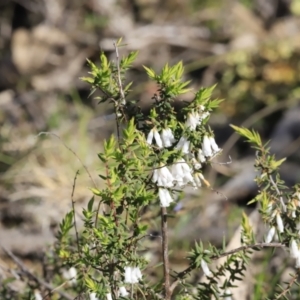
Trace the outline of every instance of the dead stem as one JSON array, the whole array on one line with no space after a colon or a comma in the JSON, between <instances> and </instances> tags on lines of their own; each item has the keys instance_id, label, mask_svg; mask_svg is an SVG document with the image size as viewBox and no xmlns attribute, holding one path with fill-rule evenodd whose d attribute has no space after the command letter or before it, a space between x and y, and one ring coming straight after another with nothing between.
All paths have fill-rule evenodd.
<instances>
[{"instance_id":1,"label":"dead stem","mask_svg":"<svg viewBox=\"0 0 300 300\"><path fill-rule=\"evenodd\" d=\"M167 211L166 207L162 207L161 210L161 219L162 239L162 245L163 261L164 275L165 295L165 300L170 300L171 298L172 293L170 287L170 270L168 252L168 246L167 217Z\"/></svg>"}]
</instances>

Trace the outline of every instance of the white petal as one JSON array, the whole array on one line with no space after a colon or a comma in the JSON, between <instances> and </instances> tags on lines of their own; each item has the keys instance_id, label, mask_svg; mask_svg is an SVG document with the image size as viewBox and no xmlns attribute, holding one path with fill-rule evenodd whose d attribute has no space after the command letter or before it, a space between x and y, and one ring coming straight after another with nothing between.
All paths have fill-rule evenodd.
<instances>
[{"instance_id":1,"label":"white petal","mask_svg":"<svg viewBox=\"0 0 300 300\"><path fill-rule=\"evenodd\" d=\"M224 296L226 296L222 299L227 300L232 300L231 294L232 295L231 291L228 289L226 289L225 292Z\"/></svg>"},{"instance_id":2,"label":"white petal","mask_svg":"<svg viewBox=\"0 0 300 300\"><path fill-rule=\"evenodd\" d=\"M136 267L135 269L135 273L138 279L142 279L142 274L139 267Z\"/></svg>"},{"instance_id":3,"label":"white petal","mask_svg":"<svg viewBox=\"0 0 300 300\"><path fill-rule=\"evenodd\" d=\"M212 275L211 271L210 271L208 266L206 262L202 259L201 260L201 266L203 271L206 276L210 276Z\"/></svg>"},{"instance_id":4,"label":"white petal","mask_svg":"<svg viewBox=\"0 0 300 300\"><path fill-rule=\"evenodd\" d=\"M291 258L295 258L295 260L298 256L299 251L298 246L295 240L293 238L290 243L290 248L289 246L290 252L290 254Z\"/></svg>"},{"instance_id":5,"label":"white petal","mask_svg":"<svg viewBox=\"0 0 300 300\"><path fill-rule=\"evenodd\" d=\"M112 300L112 296L111 293L107 293L106 296L107 300Z\"/></svg>"},{"instance_id":6,"label":"white petal","mask_svg":"<svg viewBox=\"0 0 300 300\"><path fill-rule=\"evenodd\" d=\"M151 129L147 137L147 142L150 146L152 144L153 140L154 132L153 134L153 129Z\"/></svg>"},{"instance_id":7,"label":"white petal","mask_svg":"<svg viewBox=\"0 0 300 300\"><path fill-rule=\"evenodd\" d=\"M163 142L164 147L171 147L172 145L176 140L175 140L172 132L170 128L166 128L168 129L163 129L161 134L161 138Z\"/></svg>"},{"instance_id":8,"label":"white petal","mask_svg":"<svg viewBox=\"0 0 300 300\"><path fill-rule=\"evenodd\" d=\"M182 151L184 154L188 154L190 151L189 150L190 142L189 141L185 141L184 145L183 143Z\"/></svg>"},{"instance_id":9,"label":"white petal","mask_svg":"<svg viewBox=\"0 0 300 300\"><path fill-rule=\"evenodd\" d=\"M120 296L125 297L129 295L129 294L124 286L121 286L119 289Z\"/></svg>"},{"instance_id":10,"label":"white petal","mask_svg":"<svg viewBox=\"0 0 300 300\"><path fill-rule=\"evenodd\" d=\"M277 226L279 233L283 233L284 231L284 227L282 219L279 213L277 213L276 218L276 219Z\"/></svg>"},{"instance_id":11,"label":"white petal","mask_svg":"<svg viewBox=\"0 0 300 300\"><path fill-rule=\"evenodd\" d=\"M158 171L156 168L153 173L152 180L153 183L156 183L158 180Z\"/></svg>"},{"instance_id":12,"label":"white petal","mask_svg":"<svg viewBox=\"0 0 300 300\"><path fill-rule=\"evenodd\" d=\"M154 171L153 178L157 180L155 182L153 179L152 181L157 183L157 186L168 187L172 187L174 179L168 168L165 166L159 168Z\"/></svg>"},{"instance_id":13,"label":"white petal","mask_svg":"<svg viewBox=\"0 0 300 300\"><path fill-rule=\"evenodd\" d=\"M186 140L187 139L183 136L182 136L179 141L175 148L177 149L181 149L184 144Z\"/></svg>"},{"instance_id":14,"label":"white petal","mask_svg":"<svg viewBox=\"0 0 300 300\"><path fill-rule=\"evenodd\" d=\"M220 149L216 143L214 138L213 137L209 137L210 144L212 149L214 153L216 153L220 151Z\"/></svg>"},{"instance_id":15,"label":"white petal","mask_svg":"<svg viewBox=\"0 0 300 300\"><path fill-rule=\"evenodd\" d=\"M267 235L265 239L265 243L269 243L273 240L276 230L274 226L269 229L271 230L269 230Z\"/></svg>"},{"instance_id":16,"label":"white petal","mask_svg":"<svg viewBox=\"0 0 300 300\"><path fill-rule=\"evenodd\" d=\"M159 188L159 195L161 206L162 207L169 207L170 203L174 201L173 200L168 190L166 189Z\"/></svg>"},{"instance_id":17,"label":"white petal","mask_svg":"<svg viewBox=\"0 0 300 300\"><path fill-rule=\"evenodd\" d=\"M195 130L197 126L200 122L200 115L198 113L192 112L193 113L189 113L186 121L185 126L191 130Z\"/></svg>"},{"instance_id":18,"label":"white petal","mask_svg":"<svg viewBox=\"0 0 300 300\"><path fill-rule=\"evenodd\" d=\"M199 149L198 152L198 160L202 163L206 162L205 156L204 155L202 149Z\"/></svg>"},{"instance_id":19,"label":"white petal","mask_svg":"<svg viewBox=\"0 0 300 300\"><path fill-rule=\"evenodd\" d=\"M130 267L126 267L124 268L125 272L124 277L125 277L124 282L127 283L132 283L132 275L131 277L132 272L132 268Z\"/></svg>"},{"instance_id":20,"label":"white petal","mask_svg":"<svg viewBox=\"0 0 300 300\"><path fill-rule=\"evenodd\" d=\"M160 136L157 130L155 128L154 131L154 136L156 143L159 148L163 148L163 144Z\"/></svg>"},{"instance_id":21,"label":"white petal","mask_svg":"<svg viewBox=\"0 0 300 300\"><path fill-rule=\"evenodd\" d=\"M209 157L213 156L213 154L209 138L208 136L204 136L202 145L202 149L204 156Z\"/></svg>"},{"instance_id":22,"label":"white petal","mask_svg":"<svg viewBox=\"0 0 300 300\"><path fill-rule=\"evenodd\" d=\"M295 266L298 270L300 267L300 253L298 250L298 255L296 259L296 262Z\"/></svg>"},{"instance_id":23,"label":"white petal","mask_svg":"<svg viewBox=\"0 0 300 300\"><path fill-rule=\"evenodd\" d=\"M36 290L35 289L34 294L35 300L43 300L43 298L40 292Z\"/></svg>"},{"instance_id":24,"label":"white petal","mask_svg":"<svg viewBox=\"0 0 300 300\"><path fill-rule=\"evenodd\" d=\"M169 128L166 129L166 130L171 141L173 143L176 141L173 134L172 130Z\"/></svg>"},{"instance_id":25,"label":"white petal","mask_svg":"<svg viewBox=\"0 0 300 300\"><path fill-rule=\"evenodd\" d=\"M96 293L94 292L90 293L89 296L90 300L100 300L96 297Z\"/></svg>"},{"instance_id":26,"label":"white petal","mask_svg":"<svg viewBox=\"0 0 300 300\"><path fill-rule=\"evenodd\" d=\"M200 117L200 119L201 121L207 118L210 114L208 111L207 112L203 112Z\"/></svg>"},{"instance_id":27,"label":"white petal","mask_svg":"<svg viewBox=\"0 0 300 300\"><path fill-rule=\"evenodd\" d=\"M181 163L176 162L174 163L173 163L171 168L171 172L175 180L181 180L182 176L182 170L180 164Z\"/></svg>"},{"instance_id":28,"label":"white petal","mask_svg":"<svg viewBox=\"0 0 300 300\"><path fill-rule=\"evenodd\" d=\"M198 170L202 168L201 162L200 164L195 158L192 158L191 162L192 162L194 169Z\"/></svg>"},{"instance_id":29,"label":"white petal","mask_svg":"<svg viewBox=\"0 0 300 300\"><path fill-rule=\"evenodd\" d=\"M190 142L188 141L186 137L182 136L179 141L175 148L176 149L182 150L184 152L182 153L188 154L189 152L189 146Z\"/></svg>"}]
</instances>

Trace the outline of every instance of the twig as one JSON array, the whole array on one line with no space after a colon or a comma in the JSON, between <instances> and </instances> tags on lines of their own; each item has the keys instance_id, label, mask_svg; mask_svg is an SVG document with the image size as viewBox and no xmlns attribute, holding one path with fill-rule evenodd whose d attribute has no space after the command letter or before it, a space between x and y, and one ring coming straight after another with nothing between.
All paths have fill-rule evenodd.
<instances>
[{"instance_id":1,"label":"twig","mask_svg":"<svg viewBox=\"0 0 300 300\"><path fill-rule=\"evenodd\" d=\"M162 206L161 211L161 218L162 238L162 243L163 261L164 275L165 295L165 300L169 300L171 299L172 291L170 288L170 270L168 252L168 235L167 228L168 230L167 223L167 208Z\"/></svg>"},{"instance_id":2,"label":"twig","mask_svg":"<svg viewBox=\"0 0 300 300\"><path fill-rule=\"evenodd\" d=\"M224 165L228 165L232 163L232 159L230 155L229 157L229 161L223 163L221 162L209 162L212 164Z\"/></svg>"},{"instance_id":3,"label":"twig","mask_svg":"<svg viewBox=\"0 0 300 300\"><path fill-rule=\"evenodd\" d=\"M118 46L115 41L113 44L115 49L116 55L117 64L118 80L118 84L119 90L121 97L121 104L124 105L126 104L125 95L123 90L121 77L120 64L119 53L118 49ZM116 119L117 131L118 141L120 145L120 126L118 112L118 105L115 104L115 115Z\"/></svg>"},{"instance_id":4,"label":"twig","mask_svg":"<svg viewBox=\"0 0 300 300\"><path fill-rule=\"evenodd\" d=\"M289 283L288 283L286 288L282 290L282 291L279 295L278 294L274 300L282 299L280 298L286 294L286 293L290 292L291 287L292 287L295 282L296 281L297 281L299 275L299 271L293 275L292 278Z\"/></svg>"},{"instance_id":5,"label":"twig","mask_svg":"<svg viewBox=\"0 0 300 300\"><path fill-rule=\"evenodd\" d=\"M94 187L96 187L95 181L93 179L90 173L87 168L79 157L71 148L67 146L63 140L56 134L51 132L41 132L35 137L38 137L42 135L52 135L59 139L64 146L76 157L84 168L93 184L94 184Z\"/></svg>"},{"instance_id":6,"label":"twig","mask_svg":"<svg viewBox=\"0 0 300 300\"><path fill-rule=\"evenodd\" d=\"M55 288L50 284L39 278L29 271L25 265L10 251L3 246L1 246L2 250L14 261L25 275L29 278L36 282L39 286L43 286L52 293L54 290L62 297L68 300L73 300L74 297L73 297L65 292L55 290L58 288Z\"/></svg>"},{"instance_id":7,"label":"twig","mask_svg":"<svg viewBox=\"0 0 300 300\"><path fill-rule=\"evenodd\" d=\"M126 104L125 95L122 85L121 75L120 68L120 60L119 56L118 47L116 43L114 42L113 44L115 49L117 62L118 79L118 84L121 96L121 104L124 105Z\"/></svg>"},{"instance_id":8,"label":"twig","mask_svg":"<svg viewBox=\"0 0 300 300\"><path fill-rule=\"evenodd\" d=\"M242 246L226 252L222 253L219 255L215 255L209 258L212 260L217 260L223 257L224 257L243 251L250 249L257 248L283 248L286 246L280 243L256 243L258 244L248 245ZM177 278L172 284L170 288L171 291L174 292L173 291L179 283L181 279L195 268L195 264L191 264L190 266L183 271L177 274L176 278Z\"/></svg>"},{"instance_id":9,"label":"twig","mask_svg":"<svg viewBox=\"0 0 300 300\"><path fill-rule=\"evenodd\" d=\"M283 199L282 195L273 179L271 175L268 176L273 186L276 191L277 195L278 194L280 201L280 202L282 206L283 211L286 212L287 208L286 210L286 206Z\"/></svg>"},{"instance_id":10,"label":"twig","mask_svg":"<svg viewBox=\"0 0 300 300\"><path fill-rule=\"evenodd\" d=\"M71 197L72 205L73 215L74 221L74 225L76 236L78 251L79 255L81 255L81 252L79 242L79 236L77 227L76 218L75 214L76 214L75 210L75 206L74 195L76 183L77 177L79 175L79 171L78 169L75 175L73 184Z\"/></svg>"}]
</instances>

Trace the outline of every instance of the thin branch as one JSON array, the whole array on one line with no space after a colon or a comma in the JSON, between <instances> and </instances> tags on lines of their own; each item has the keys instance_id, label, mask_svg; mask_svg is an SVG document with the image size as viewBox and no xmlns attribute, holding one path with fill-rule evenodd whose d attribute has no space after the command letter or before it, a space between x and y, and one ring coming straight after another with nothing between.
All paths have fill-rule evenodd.
<instances>
[{"instance_id":1,"label":"thin branch","mask_svg":"<svg viewBox=\"0 0 300 300\"><path fill-rule=\"evenodd\" d=\"M290 290L293 285L297 280L299 275L299 270L297 273L293 274L293 275L290 281L287 285L285 289L283 289L281 293L279 295L278 294L274 300L282 299L280 298L286 295L289 291L290 293Z\"/></svg>"},{"instance_id":2,"label":"thin branch","mask_svg":"<svg viewBox=\"0 0 300 300\"><path fill-rule=\"evenodd\" d=\"M121 75L120 66L120 60L119 56L118 47L116 43L114 42L113 44L115 49L117 62L118 79L118 86L120 91L121 97L121 104L124 105L126 104L125 95L122 85Z\"/></svg>"},{"instance_id":3,"label":"thin branch","mask_svg":"<svg viewBox=\"0 0 300 300\"><path fill-rule=\"evenodd\" d=\"M219 255L215 255L209 258L212 260L217 260L223 257L224 257L243 251L250 249L259 248L283 248L286 246L280 243L256 243L258 244L248 245L242 246L234 249L227 252L222 253ZM192 271L195 267L196 266L193 262L190 266L183 271L177 274L176 277L177 278L172 284L170 288L171 292L173 292L176 287L185 276L187 274Z\"/></svg>"},{"instance_id":4,"label":"thin branch","mask_svg":"<svg viewBox=\"0 0 300 300\"><path fill-rule=\"evenodd\" d=\"M165 300L170 300L171 298L172 292L170 288L170 269L168 253L168 235L167 228L168 230L167 223L167 208L162 206L161 211L161 219L162 239L162 246L163 258L164 278Z\"/></svg>"},{"instance_id":5,"label":"thin branch","mask_svg":"<svg viewBox=\"0 0 300 300\"><path fill-rule=\"evenodd\" d=\"M119 55L118 46L114 41L113 45L114 44L116 56L117 64L118 80L118 84L119 90L121 97L121 104L124 105L126 104L125 95L124 91L123 90L121 77L120 64L120 60ZM118 141L120 145L120 122L118 114L118 105L115 104L115 111L116 119L117 131Z\"/></svg>"},{"instance_id":6,"label":"thin branch","mask_svg":"<svg viewBox=\"0 0 300 300\"><path fill-rule=\"evenodd\" d=\"M76 175L75 175L73 184L71 197L72 205L73 215L74 221L74 225L76 236L77 246L79 255L81 255L81 252L79 242L79 236L77 227L76 218L75 206L74 195L76 183L77 177L79 174L79 170L77 170Z\"/></svg>"},{"instance_id":7,"label":"thin branch","mask_svg":"<svg viewBox=\"0 0 300 300\"><path fill-rule=\"evenodd\" d=\"M60 296L68 300L72 300L75 298L70 295L64 292L56 290L53 286L36 276L31 272L28 269L14 254L3 246L1 246L2 250L13 260L24 274L29 278L36 282L39 286L43 286L44 287L51 292L55 290Z\"/></svg>"},{"instance_id":8,"label":"thin branch","mask_svg":"<svg viewBox=\"0 0 300 300\"><path fill-rule=\"evenodd\" d=\"M278 196L279 196L280 202L282 206L283 211L285 212L287 211L286 206L283 199L282 194L279 190L271 175L268 176Z\"/></svg>"},{"instance_id":9,"label":"thin branch","mask_svg":"<svg viewBox=\"0 0 300 300\"><path fill-rule=\"evenodd\" d=\"M88 175L94 186L95 188L96 186L96 185L90 173L87 168L79 157L71 148L67 146L63 140L56 134L51 132L41 132L35 137L38 137L42 135L52 135L59 139L66 149L68 149L79 161L84 168Z\"/></svg>"},{"instance_id":10,"label":"thin branch","mask_svg":"<svg viewBox=\"0 0 300 300\"><path fill-rule=\"evenodd\" d=\"M223 163L221 162L215 162L211 161L210 163L212 164L223 165L228 165L232 163L232 159L230 155L229 157L229 161Z\"/></svg>"}]
</instances>

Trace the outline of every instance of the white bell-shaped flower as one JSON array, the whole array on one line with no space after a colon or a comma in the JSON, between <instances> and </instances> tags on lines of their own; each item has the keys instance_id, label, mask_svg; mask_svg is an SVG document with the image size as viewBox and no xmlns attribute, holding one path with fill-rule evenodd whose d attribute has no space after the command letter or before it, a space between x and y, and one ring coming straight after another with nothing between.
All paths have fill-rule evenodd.
<instances>
[{"instance_id":1,"label":"white bell-shaped flower","mask_svg":"<svg viewBox=\"0 0 300 300\"><path fill-rule=\"evenodd\" d=\"M205 260L201 259L201 266L204 273L207 277L211 276L212 274Z\"/></svg>"},{"instance_id":2,"label":"white bell-shaped flower","mask_svg":"<svg viewBox=\"0 0 300 300\"><path fill-rule=\"evenodd\" d=\"M226 289L224 294L224 298L222 299L227 300L232 300L232 294L230 290L228 289Z\"/></svg>"},{"instance_id":3,"label":"white bell-shaped flower","mask_svg":"<svg viewBox=\"0 0 300 300\"><path fill-rule=\"evenodd\" d=\"M112 297L111 293L107 293L106 295L106 299L109 300L113 300Z\"/></svg>"},{"instance_id":4,"label":"white bell-shaped flower","mask_svg":"<svg viewBox=\"0 0 300 300\"><path fill-rule=\"evenodd\" d=\"M204 156L209 157L211 157L218 153L220 150L220 149L216 143L214 138L212 137L204 136L202 144L202 148Z\"/></svg>"},{"instance_id":5,"label":"white bell-shaped flower","mask_svg":"<svg viewBox=\"0 0 300 300\"><path fill-rule=\"evenodd\" d=\"M160 135L155 127L151 129L147 137L147 143L150 145L152 145L153 141L153 137L154 138L157 145L159 149L163 148L163 143L161 138Z\"/></svg>"},{"instance_id":6,"label":"white bell-shaped flower","mask_svg":"<svg viewBox=\"0 0 300 300\"><path fill-rule=\"evenodd\" d=\"M209 142L210 140L211 147L214 153L215 154L219 152L220 150L220 149L216 143L214 137L210 136L212 137L209 137Z\"/></svg>"},{"instance_id":7,"label":"white bell-shaped flower","mask_svg":"<svg viewBox=\"0 0 300 300\"><path fill-rule=\"evenodd\" d=\"M165 128L167 129L163 129L161 133L161 137L163 144L163 146L167 148L172 146L175 141L176 143L176 141L172 132L170 128Z\"/></svg>"},{"instance_id":8,"label":"white bell-shaped flower","mask_svg":"<svg viewBox=\"0 0 300 300\"><path fill-rule=\"evenodd\" d=\"M279 213L277 213L276 216L276 220L277 226L279 233L283 233L284 231L284 225L281 217Z\"/></svg>"},{"instance_id":9,"label":"white bell-shaped flower","mask_svg":"<svg viewBox=\"0 0 300 300\"><path fill-rule=\"evenodd\" d=\"M174 201L170 194L170 193L167 189L161 188L159 188L159 193L160 203L161 207L169 207L170 203L172 203Z\"/></svg>"},{"instance_id":10,"label":"white bell-shaped flower","mask_svg":"<svg viewBox=\"0 0 300 300\"><path fill-rule=\"evenodd\" d=\"M190 112L187 117L187 119L185 123L185 126L191 130L195 130L198 124L199 126L200 122L201 124L200 117L199 113L195 112Z\"/></svg>"},{"instance_id":11,"label":"white bell-shaped flower","mask_svg":"<svg viewBox=\"0 0 300 300\"><path fill-rule=\"evenodd\" d=\"M191 161L192 165L193 165L194 169L198 170L202 168L202 166L200 162L198 161L193 157Z\"/></svg>"},{"instance_id":12,"label":"white bell-shaped flower","mask_svg":"<svg viewBox=\"0 0 300 300\"><path fill-rule=\"evenodd\" d=\"M43 298L41 294L38 290L35 290L34 293L34 299L37 300L43 300Z\"/></svg>"},{"instance_id":13,"label":"white bell-shaped flower","mask_svg":"<svg viewBox=\"0 0 300 300\"><path fill-rule=\"evenodd\" d=\"M124 282L126 283L135 284L133 283L138 283L140 278L142 278L142 274L139 268L140 267L134 267L128 266L124 268L125 272L124 277L125 275L125 279Z\"/></svg>"},{"instance_id":14,"label":"white bell-shaped flower","mask_svg":"<svg viewBox=\"0 0 300 300\"><path fill-rule=\"evenodd\" d=\"M100 298L96 297L96 293L94 292L93 292L89 294L89 299L92 300L100 300L98 299Z\"/></svg>"},{"instance_id":15,"label":"white bell-shaped flower","mask_svg":"<svg viewBox=\"0 0 300 300\"><path fill-rule=\"evenodd\" d=\"M199 110L200 118L200 122L201 122L209 116L211 114L207 111L205 111L205 107L202 105L201 105Z\"/></svg>"},{"instance_id":16,"label":"white bell-shaped flower","mask_svg":"<svg viewBox=\"0 0 300 300\"><path fill-rule=\"evenodd\" d=\"M273 225L269 230L265 239L265 243L271 243L275 235L276 231L275 227Z\"/></svg>"},{"instance_id":17,"label":"white bell-shaped flower","mask_svg":"<svg viewBox=\"0 0 300 300\"><path fill-rule=\"evenodd\" d=\"M173 184L174 179L171 173L167 167L166 166L162 166L154 170L152 179L153 183L155 183L158 185L156 186L165 187L171 187L175 184Z\"/></svg>"},{"instance_id":18,"label":"white bell-shaped flower","mask_svg":"<svg viewBox=\"0 0 300 300\"><path fill-rule=\"evenodd\" d=\"M298 257L299 253L298 245L297 244L295 240L293 238L290 243L289 249L290 251L290 257L296 259Z\"/></svg>"},{"instance_id":19,"label":"white bell-shaped flower","mask_svg":"<svg viewBox=\"0 0 300 300\"><path fill-rule=\"evenodd\" d=\"M204 156L209 157L213 156L213 152L211 146L210 140L208 136L205 135L203 139L202 145L202 149Z\"/></svg>"},{"instance_id":20,"label":"white bell-shaped flower","mask_svg":"<svg viewBox=\"0 0 300 300\"><path fill-rule=\"evenodd\" d=\"M124 286L121 286L119 289L119 293L121 297L125 297L129 295L129 294Z\"/></svg>"},{"instance_id":21,"label":"white bell-shaped flower","mask_svg":"<svg viewBox=\"0 0 300 300\"><path fill-rule=\"evenodd\" d=\"M198 155L197 156L198 160L202 163L206 162L205 156L204 155L202 149L199 149L198 151Z\"/></svg>"},{"instance_id":22,"label":"white bell-shaped flower","mask_svg":"<svg viewBox=\"0 0 300 300\"><path fill-rule=\"evenodd\" d=\"M175 148L176 149L180 150L183 152L181 153L188 154L190 152L189 149L190 143L186 137L184 136L182 136L179 141Z\"/></svg>"},{"instance_id":23,"label":"white bell-shaped flower","mask_svg":"<svg viewBox=\"0 0 300 300\"><path fill-rule=\"evenodd\" d=\"M298 251L298 256L296 258L296 262L295 266L298 270L300 267L300 251Z\"/></svg>"},{"instance_id":24,"label":"white bell-shaped flower","mask_svg":"<svg viewBox=\"0 0 300 300\"><path fill-rule=\"evenodd\" d=\"M172 166L172 167L171 171L174 178L177 182L177 184L181 187L189 183L190 181L193 185L194 184L194 180L192 175L192 171L188 164L187 164L183 158L179 158Z\"/></svg>"}]
</instances>

